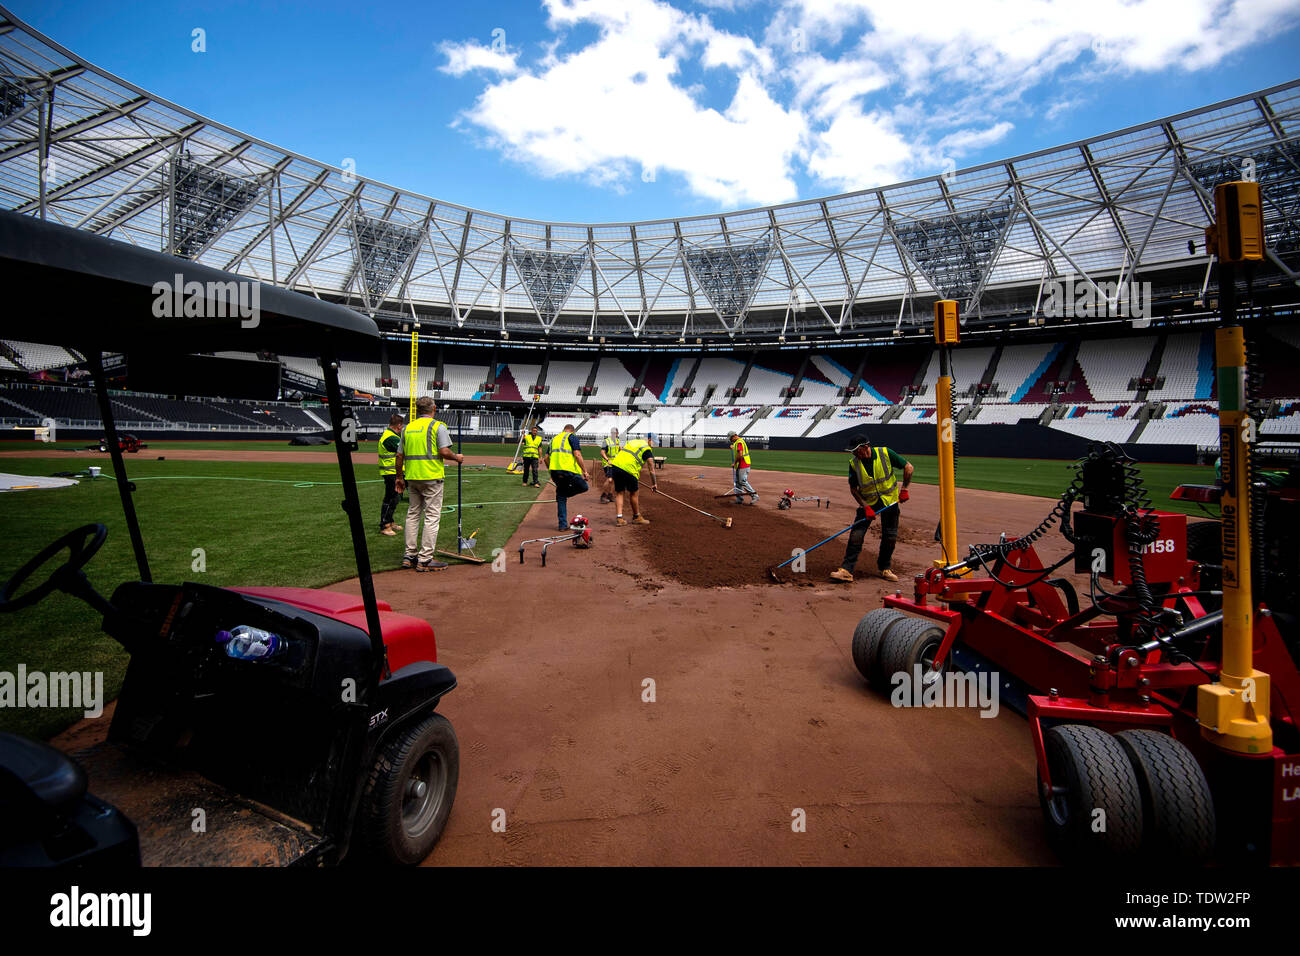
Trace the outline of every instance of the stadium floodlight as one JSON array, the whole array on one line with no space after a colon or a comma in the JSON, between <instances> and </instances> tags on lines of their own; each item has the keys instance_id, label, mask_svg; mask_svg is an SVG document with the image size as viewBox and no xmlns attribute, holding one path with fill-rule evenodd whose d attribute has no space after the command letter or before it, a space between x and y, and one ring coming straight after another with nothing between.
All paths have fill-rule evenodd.
<instances>
[{"instance_id":1,"label":"stadium floodlight","mask_svg":"<svg viewBox=\"0 0 1300 956\"><path fill-rule=\"evenodd\" d=\"M770 230L759 239L745 244L728 243L720 246L686 246L684 258L695 280L705 293L727 331L732 332L742 323L772 257L775 247Z\"/></svg>"},{"instance_id":2,"label":"stadium floodlight","mask_svg":"<svg viewBox=\"0 0 1300 956\"><path fill-rule=\"evenodd\" d=\"M977 297L1004 241L1011 219L1012 203L1007 201L968 212L948 214L934 218L913 220L893 228L896 237L918 269L938 294L945 299L972 301Z\"/></svg>"},{"instance_id":3,"label":"stadium floodlight","mask_svg":"<svg viewBox=\"0 0 1300 956\"><path fill-rule=\"evenodd\" d=\"M362 296L368 310L374 310L387 295L419 247L424 235L421 229L402 225L385 219L357 214L352 219L349 230L357 260L357 276L361 280Z\"/></svg>"},{"instance_id":4,"label":"stadium floodlight","mask_svg":"<svg viewBox=\"0 0 1300 956\"><path fill-rule=\"evenodd\" d=\"M523 247L511 239L507 244L509 256L545 331L552 327L570 296L580 274L590 260L590 249L585 246L578 252L567 253Z\"/></svg>"},{"instance_id":5,"label":"stadium floodlight","mask_svg":"<svg viewBox=\"0 0 1300 956\"><path fill-rule=\"evenodd\" d=\"M169 214L170 254L196 260L225 229L255 204L261 192L260 184L195 162L190 153L184 152L169 164L171 201Z\"/></svg>"}]
</instances>

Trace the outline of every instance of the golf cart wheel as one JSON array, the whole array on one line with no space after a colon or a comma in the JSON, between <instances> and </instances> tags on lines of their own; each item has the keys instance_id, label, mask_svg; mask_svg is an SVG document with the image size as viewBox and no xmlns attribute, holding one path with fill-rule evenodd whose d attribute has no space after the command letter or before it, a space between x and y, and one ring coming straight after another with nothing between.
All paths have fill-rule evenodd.
<instances>
[{"instance_id":1,"label":"golf cart wheel","mask_svg":"<svg viewBox=\"0 0 1300 956\"><path fill-rule=\"evenodd\" d=\"M1216 521L1188 522L1187 529L1187 559L1200 564L1221 565L1222 557L1221 524ZM1200 572L1200 590L1220 590L1222 585L1221 570L1203 568ZM1222 608L1222 598L1217 596L1203 595L1197 599L1208 613Z\"/></svg>"},{"instance_id":2,"label":"golf cart wheel","mask_svg":"<svg viewBox=\"0 0 1300 956\"><path fill-rule=\"evenodd\" d=\"M1066 724L1050 728L1043 736L1047 762L1053 785L1050 793L1045 793L1040 774L1038 791L1050 843L1066 863L1098 864L1133 856L1142 844L1143 810L1138 778L1123 746L1110 734L1086 724Z\"/></svg>"},{"instance_id":3,"label":"golf cart wheel","mask_svg":"<svg viewBox=\"0 0 1300 956\"><path fill-rule=\"evenodd\" d=\"M913 678L916 666L920 666L923 675L929 675L931 666L946 631L928 619L908 617L903 622L891 627L882 640L878 651L881 680L888 687L893 681L894 675L900 673L906 674L909 680ZM925 676L926 683L934 678Z\"/></svg>"},{"instance_id":4,"label":"golf cart wheel","mask_svg":"<svg viewBox=\"0 0 1300 956\"><path fill-rule=\"evenodd\" d=\"M887 632L897 623L909 620L907 616L895 609L883 607L872 610L862 617L855 630L852 642L852 657L855 665L861 675L871 684L879 689L883 683L879 665L879 650L881 642Z\"/></svg>"},{"instance_id":5,"label":"golf cart wheel","mask_svg":"<svg viewBox=\"0 0 1300 956\"><path fill-rule=\"evenodd\" d=\"M373 858L388 863L411 865L421 862L432 850L443 832L451 810L457 788L459 767L459 745L450 721L439 714L433 713L402 730L383 747L370 774L363 799L362 822L366 844Z\"/></svg>"},{"instance_id":6,"label":"golf cart wheel","mask_svg":"<svg viewBox=\"0 0 1300 956\"><path fill-rule=\"evenodd\" d=\"M1135 770L1142 798L1144 826L1143 843L1144 853L1150 862L1200 865L1208 862L1214 851L1216 835L1215 811L1208 783L1200 766L1188 748L1169 734L1150 730L1127 730L1116 735Z\"/></svg>"}]
</instances>

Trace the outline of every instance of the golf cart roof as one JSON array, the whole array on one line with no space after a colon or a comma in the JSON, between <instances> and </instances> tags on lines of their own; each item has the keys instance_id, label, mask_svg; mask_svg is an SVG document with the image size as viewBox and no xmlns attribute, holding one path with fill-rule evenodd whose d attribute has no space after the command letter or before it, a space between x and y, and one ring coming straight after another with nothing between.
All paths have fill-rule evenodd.
<instances>
[{"instance_id":1,"label":"golf cart roof","mask_svg":"<svg viewBox=\"0 0 1300 956\"><path fill-rule=\"evenodd\" d=\"M31 342L108 351L166 348L169 352L295 348L299 354L317 354L322 331L332 337L378 337L375 321L345 307L172 256L13 212L0 210L0 281L5 293L6 335ZM258 306L253 318L245 318L254 302Z\"/></svg>"}]
</instances>

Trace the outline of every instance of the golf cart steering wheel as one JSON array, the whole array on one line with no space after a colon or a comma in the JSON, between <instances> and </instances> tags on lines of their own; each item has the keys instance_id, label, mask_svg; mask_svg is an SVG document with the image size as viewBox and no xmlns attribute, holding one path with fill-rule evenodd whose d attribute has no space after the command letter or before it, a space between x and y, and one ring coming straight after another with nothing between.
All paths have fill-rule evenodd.
<instances>
[{"instance_id":1,"label":"golf cart steering wheel","mask_svg":"<svg viewBox=\"0 0 1300 956\"><path fill-rule=\"evenodd\" d=\"M107 529L105 525L96 523L85 525L68 532L46 547L19 569L0 589L0 612L16 611L40 601L56 588L76 592L76 576L98 551L106 539ZM45 564L58 552L67 547L71 553L67 560L52 572L46 580L16 600L13 596L36 570Z\"/></svg>"}]
</instances>

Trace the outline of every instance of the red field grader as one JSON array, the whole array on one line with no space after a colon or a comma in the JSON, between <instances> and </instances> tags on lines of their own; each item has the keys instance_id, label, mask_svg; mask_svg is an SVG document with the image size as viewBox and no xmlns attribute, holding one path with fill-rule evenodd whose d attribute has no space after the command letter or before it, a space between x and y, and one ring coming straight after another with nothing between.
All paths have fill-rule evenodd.
<instances>
[{"instance_id":1,"label":"red field grader","mask_svg":"<svg viewBox=\"0 0 1300 956\"><path fill-rule=\"evenodd\" d=\"M1266 482L1264 454L1254 442L1260 403L1250 373L1250 325L1237 322L1237 268L1258 259L1259 189L1255 183L1228 183L1216 190L1217 224L1208 231L1218 263L1222 320L1217 339L1222 476L1212 495L1220 501L1220 520L1189 523L1186 515L1153 510L1136 465L1116 446L1096 446L1077 466L1075 479L1040 526L1020 537L971 547L965 560L957 560L951 426L951 386L947 347L958 338L955 301L936 305L936 340L941 346L938 417L944 558L915 578L911 596L898 592L861 619L853 638L853 661L878 690L912 677L938 701L948 687L987 674L1010 704L1028 717L1037 766L1039 800L1050 840L1065 861L1087 863L1123 860L1153 863L1300 863L1300 601L1296 596L1300 573L1300 467L1288 449ZM1071 546L1064 558L1047 564L1038 549L1054 525ZM1067 566L1074 575L1087 575L1086 602L1068 578L1053 576Z\"/></svg>"}]
</instances>

